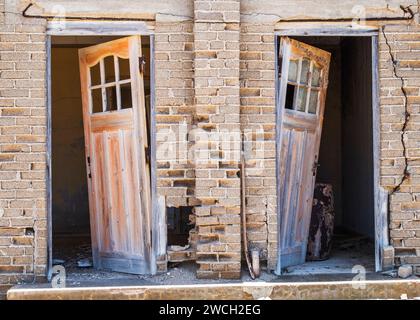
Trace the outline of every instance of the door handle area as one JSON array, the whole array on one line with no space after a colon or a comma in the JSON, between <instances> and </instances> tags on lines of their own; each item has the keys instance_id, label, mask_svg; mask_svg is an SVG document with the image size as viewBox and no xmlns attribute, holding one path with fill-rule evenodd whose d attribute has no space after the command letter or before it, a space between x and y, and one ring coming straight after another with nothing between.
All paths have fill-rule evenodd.
<instances>
[{"instance_id":1,"label":"door handle area","mask_svg":"<svg viewBox=\"0 0 420 320\"><path fill-rule=\"evenodd\" d=\"M315 160L313 164L312 170L313 176L315 176L317 172L318 167L320 167L320 164Z\"/></svg>"}]
</instances>

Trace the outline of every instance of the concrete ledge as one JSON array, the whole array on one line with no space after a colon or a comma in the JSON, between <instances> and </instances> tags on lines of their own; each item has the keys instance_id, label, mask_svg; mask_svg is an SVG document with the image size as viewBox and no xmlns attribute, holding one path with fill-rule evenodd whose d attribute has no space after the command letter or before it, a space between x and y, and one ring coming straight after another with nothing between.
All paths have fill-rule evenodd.
<instances>
[{"instance_id":1,"label":"concrete ledge","mask_svg":"<svg viewBox=\"0 0 420 320\"><path fill-rule=\"evenodd\" d=\"M255 282L247 282L235 284L218 284L144 286L95 287L51 288L42 287L42 285L34 286L16 286L10 289L7 294L7 300L30 300L34 299L43 300L73 300L86 299L90 300L103 299L135 299L146 300L151 299L158 300L162 299L173 300L198 300L227 299L236 300L259 299L297 299L301 300L308 299L400 299L402 294L406 294L409 299L420 297L420 279L405 280L366 281L354 282L350 281L324 282L303 282L297 283L285 282L281 283Z\"/></svg>"}]
</instances>

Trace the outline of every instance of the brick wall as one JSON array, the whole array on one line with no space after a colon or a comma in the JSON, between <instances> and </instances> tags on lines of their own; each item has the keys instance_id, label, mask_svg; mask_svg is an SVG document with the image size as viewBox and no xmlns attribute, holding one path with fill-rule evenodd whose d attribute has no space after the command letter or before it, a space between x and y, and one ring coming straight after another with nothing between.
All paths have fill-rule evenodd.
<instances>
[{"instance_id":1,"label":"brick wall","mask_svg":"<svg viewBox=\"0 0 420 320\"><path fill-rule=\"evenodd\" d=\"M155 41L156 99L157 145L158 193L166 197L166 205L170 207L191 206L197 202L193 199L195 179L194 166L187 155L191 145L188 141L188 133L191 129L194 112L193 63L193 45L192 22L176 23L161 22L157 21L155 31Z\"/></svg>"},{"instance_id":2,"label":"brick wall","mask_svg":"<svg viewBox=\"0 0 420 320\"><path fill-rule=\"evenodd\" d=\"M381 121L381 184L392 193L390 197L390 228L391 244L395 250L395 261L396 265L408 263L416 267L415 271L420 274L420 143L420 116L420 26L413 21L411 24L386 25L384 31L380 33L380 53L379 57ZM405 110L410 114L405 133L403 134L406 152L401 141L402 129L405 119ZM399 189L394 192L392 190L401 183L405 166L405 158L407 159L408 169L408 175ZM395 62L395 73L393 68Z\"/></svg>"},{"instance_id":3,"label":"brick wall","mask_svg":"<svg viewBox=\"0 0 420 320\"><path fill-rule=\"evenodd\" d=\"M20 281L32 281L35 275L40 276L45 275L47 235L45 178L46 162L46 138L45 59L45 20L27 19L20 17L15 1L7 1L0 6L2 11L7 11L0 19L0 181L0 292L2 285L13 284Z\"/></svg>"},{"instance_id":4,"label":"brick wall","mask_svg":"<svg viewBox=\"0 0 420 320\"><path fill-rule=\"evenodd\" d=\"M197 261L199 268L196 275L200 278L238 278L240 274L241 246L240 227L240 180L238 176L240 156L240 110L239 87L239 42L240 38L239 21L239 0L232 1L195 1L194 6L194 47L195 51L194 70L196 113L196 130L194 137L196 151L195 155L196 179L195 194L202 204L195 208L197 232L198 231Z\"/></svg>"},{"instance_id":5,"label":"brick wall","mask_svg":"<svg viewBox=\"0 0 420 320\"><path fill-rule=\"evenodd\" d=\"M239 164L240 130L246 133L247 160L246 165L246 209L250 247L260 249L262 259L267 259L269 268L275 268L277 244L276 194L275 166L274 39L275 22L241 21L239 0L216 1L194 1L194 19L187 22L156 21L155 32L156 99L158 139L158 192L165 196L167 206L194 206L196 227L192 234L195 240L198 234L197 252L198 276L204 278L237 278L240 273L241 246L240 227L240 193ZM45 157L46 140L45 69L45 20L23 18L15 1L0 2L0 10L9 12L0 16L0 287L45 274L46 262ZM401 138L405 107L405 97L401 89L402 76L407 97L407 110L411 113L405 137L409 177L390 198L390 222L391 244L395 247L396 263L409 263L415 265L420 273L420 164L419 160L420 62L420 26L414 22L386 24L387 46L384 35L380 32L381 142L381 185L391 191L399 182L404 169L405 161ZM225 132L231 133L229 146L234 152L228 152L221 140ZM393 53L397 75L395 76L389 50ZM173 148L161 147L169 137ZM210 157L201 161L204 153Z\"/></svg>"},{"instance_id":6,"label":"brick wall","mask_svg":"<svg viewBox=\"0 0 420 320\"><path fill-rule=\"evenodd\" d=\"M277 240L276 236L277 224L276 201L275 138L275 96L274 25L242 23L241 29L240 60L241 58L240 77L241 87L240 91L241 101L241 130L245 133L246 139L247 160L246 165L246 199L247 229L250 249L259 249L263 260L268 259L269 268L274 268L276 261Z\"/></svg>"},{"instance_id":7,"label":"brick wall","mask_svg":"<svg viewBox=\"0 0 420 320\"><path fill-rule=\"evenodd\" d=\"M193 22L176 22L176 23L157 21L155 29L155 77L157 148L157 184L158 194L165 197L167 207L194 206L199 202L194 198L195 176L195 168L189 154L192 144L189 140L188 135L192 128L195 109L194 105L193 70ZM163 271L168 267L164 256L158 260L158 270ZM195 248L195 230L191 230L190 245Z\"/></svg>"}]
</instances>

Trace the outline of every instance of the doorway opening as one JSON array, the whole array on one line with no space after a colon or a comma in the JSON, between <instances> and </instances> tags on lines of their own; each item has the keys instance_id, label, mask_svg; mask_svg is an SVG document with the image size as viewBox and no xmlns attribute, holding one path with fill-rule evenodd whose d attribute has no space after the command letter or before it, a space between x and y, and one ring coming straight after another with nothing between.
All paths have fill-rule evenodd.
<instances>
[{"instance_id":1,"label":"doorway opening","mask_svg":"<svg viewBox=\"0 0 420 320\"><path fill-rule=\"evenodd\" d=\"M319 184L331 186L333 197L333 227L332 246L329 256L315 261L309 261L308 256L305 263L289 266L283 270L283 274L295 275L332 274L345 274L352 273L355 266L362 266L366 272L375 272L375 238L374 175L372 109L372 58L372 38L365 36L290 36L290 38L331 53L328 88L326 93L325 108L319 154L317 162L315 186ZM292 103L294 93L287 87L285 108Z\"/></svg>"},{"instance_id":2,"label":"doorway opening","mask_svg":"<svg viewBox=\"0 0 420 320\"><path fill-rule=\"evenodd\" d=\"M90 214L88 181L91 177L92 173L88 167L89 162L85 147L86 143L83 118L82 96L79 63L79 49L90 47L123 38L122 36L51 36L50 70L51 82L51 168L52 176L51 182L52 236L52 264L64 265L67 273L93 270L92 244L93 240L91 214ZM107 103L105 111L111 114L119 109L123 111L132 108L133 97L130 88L130 66L127 59L113 60L111 55L103 58L104 70L92 68L91 75L92 87L98 86L101 77L100 73L104 72L105 83L104 98ZM150 36L141 36L141 51L145 62L142 70L146 116L150 120L151 87L150 74ZM92 90L92 114L101 112L101 96L94 95L102 90ZM119 61L118 69L113 62ZM115 82L115 87L107 84ZM120 90L115 90L116 85Z\"/></svg>"}]
</instances>

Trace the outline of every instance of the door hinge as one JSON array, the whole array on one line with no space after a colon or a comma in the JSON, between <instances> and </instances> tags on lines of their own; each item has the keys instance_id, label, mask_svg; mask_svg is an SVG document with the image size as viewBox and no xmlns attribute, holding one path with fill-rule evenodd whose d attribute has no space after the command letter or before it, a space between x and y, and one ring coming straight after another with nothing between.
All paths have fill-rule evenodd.
<instances>
[{"instance_id":1,"label":"door hinge","mask_svg":"<svg viewBox=\"0 0 420 320\"><path fill-rule=\"evenodd\" d=\"M139 68L141 73L144 73L145 69L146 62L146 58L144 56L140 56L139 59Z\"/></svg>"},{"instance_id":2,"label":"door hinge","mask_svg":"<svg viewBox=\"0 0 420 320\"><path fill-rule=\"evenodd\" d=\"M87 157L88 171L88 176L91 180L92 177L91 172L91 161L90 156Z\"/></svg>"},{"instance_id":3,"label":"door hinge","mask_svg":"<svg viewBox=\"0 0 420 320\"><path fill-rule=\"evenodd\" d=\"M316 159L313 164L313 166L312 170L313 176L316 176L317 170L320 165L317 160L318 159Z\"/></svg>"}]
</instances>

